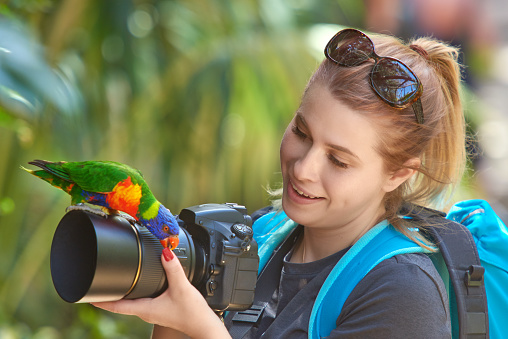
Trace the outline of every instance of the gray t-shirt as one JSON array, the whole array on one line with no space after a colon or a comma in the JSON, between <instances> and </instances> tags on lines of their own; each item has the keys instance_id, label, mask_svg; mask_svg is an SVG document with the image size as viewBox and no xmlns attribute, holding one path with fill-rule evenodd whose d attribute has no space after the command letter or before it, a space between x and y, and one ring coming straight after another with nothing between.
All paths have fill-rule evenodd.
<instances>
[{"instance_id":1,"label":"gray t-shirt","mask_svg":"<svg viewBox=\"0 0 508 339\"><path fill-rule=\"evenodd\" d=\"M446 291L442 280L428 256L421 254L403 254L383 261L374 268L358 283L345 302L336 323L336 327L327 338L451 338L450 318ZM315 262L299 264L289 262L291 251L285 258L279 286L273 295L261 318L258 328L253 328L243 337L248 339L259 338L307 338L307 331L311 310L320 288L337 261L346 253L347 249Z\"/></svg>"}]
</instances>

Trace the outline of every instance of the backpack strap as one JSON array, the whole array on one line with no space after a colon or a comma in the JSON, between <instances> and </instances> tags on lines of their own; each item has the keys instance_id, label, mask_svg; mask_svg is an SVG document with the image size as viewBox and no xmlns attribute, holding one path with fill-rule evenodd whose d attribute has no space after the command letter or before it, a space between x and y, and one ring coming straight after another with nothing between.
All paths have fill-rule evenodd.
<instances>
[{"instance_id":1,"label":"backpack strap","mask_svg":"<svg viewBox=\"0 0 508 339\"><path fill-rule=\"evenodd\" d=\"M453 324L454 320L452 318L452 327L453 337L474 339L479 338L488 338L488 315L486 293L484 283L484 269L481 264L474 240L469 230L464 226L458 223L444 218L444 213L418 206L412 206L407 211L415 223L427 226L425 229L432 239L439 247L440 253L446 264L454 292L450 297L451 312L455 311L453 308L456 304L456 311L458 323Z\"/></svg>"},{"instance_id":2,"label":"backpack strap","mask_svg":"<svg viewBox=\"0 0 508 339\"><path fill-rule=\"evenodd\" d=\"M292 231L296 228L297 224L288 218L284 212L271 212L258 219L253 225L254 237L258 245L258 254L260 259L258 273L259 275L269 260L277 249Z\"/></svg>"},{"instance_id":3,"label":"backpack strap","mask_svg":"<svg viewBox=\"0 0 508 339\"><path fill-rule=\"evenodd\" d=\"M365 276L369 271L382 261L396 255L408 253L425 253L429 252L396 230L385 220L375 226L362 236L340 260L332 270L318 294L311 313L309 324L308 339L327 337L336 326L336 321L341 312L344 303L354 288Z\"/></svg>"}]
</instances>

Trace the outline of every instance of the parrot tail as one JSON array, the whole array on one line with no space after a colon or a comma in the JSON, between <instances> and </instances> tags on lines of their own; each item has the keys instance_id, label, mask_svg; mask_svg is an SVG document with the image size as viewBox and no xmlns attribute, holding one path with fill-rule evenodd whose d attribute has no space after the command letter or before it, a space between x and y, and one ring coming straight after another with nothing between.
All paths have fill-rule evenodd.
<instances>
[{"instance_id":1,"label":"parrot tail","mask_svg":"<svg viewBox=\"0 0 508 339\"><path fill-rule=\"evenodd\" d=\"M61 168L61 165L65 163L66 162L60 161L62 162L52 162L44 160L35 160L30 162L28 163L30 164L39 167L45 171L54 175L64 180L68 181L72 181L69 176L68 173Z\"/></svg>"},{"instance_id":2,"label":"parrot tail","mask_svg":"<svg viewBox=\"0 0 508 339\"><path fill-rule=\"evenodd\" d=\"M74 183L63 179L45 170L40 170L36 171L28 169L22 166L20 166L20 168L33 175L51 184L51 185L61 189L65 191L70 194L70 192L74 185Z\"/></svg>"},{"instance_id":3,"label":"parrot tail","mask_svg":"<svg viewBox=\"0 0 508 339\"><path fill-rule=\"evenodd\" d=\"M28 169L22 166L19 167L23 170L24 170L29 173L36 176L35 171Z\"/></svg>"}]
</instances>

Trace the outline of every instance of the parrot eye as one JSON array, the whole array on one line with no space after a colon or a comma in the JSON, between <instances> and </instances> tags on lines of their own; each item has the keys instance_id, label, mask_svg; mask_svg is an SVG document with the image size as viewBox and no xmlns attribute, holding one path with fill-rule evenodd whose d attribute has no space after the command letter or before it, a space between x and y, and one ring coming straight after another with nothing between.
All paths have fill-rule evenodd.
<instances>
[{"instance_id":1,"label":"parrot eye","mask_svg":"<svg viewBox=\"0 0 508 339\"><path fill-rule=\"evenodd\" d=\"M163 231L167 233L168 231L169 233L169 227L166 225L163 226Z\"/></svg>"}]
</instances>

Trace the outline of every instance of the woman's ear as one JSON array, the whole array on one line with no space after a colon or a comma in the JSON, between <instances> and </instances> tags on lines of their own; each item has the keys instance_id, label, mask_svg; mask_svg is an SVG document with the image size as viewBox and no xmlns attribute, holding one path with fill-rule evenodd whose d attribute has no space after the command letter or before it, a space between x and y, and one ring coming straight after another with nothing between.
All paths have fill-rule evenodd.
<instances>
[{"instance_id":1,"label":"woman's ear","mask_svg":"<svg viewBox=\"0 0 508 339\"><path fill-rule=\"evenodd\" d=\"M404 163L403 167L393 172L388 175L387 180L383 188L384 188L385 192L390 192L394 190L407 180L411 178L417 171L421 164L420 158L411 158Z\"/></svg>"}]
</instances>

